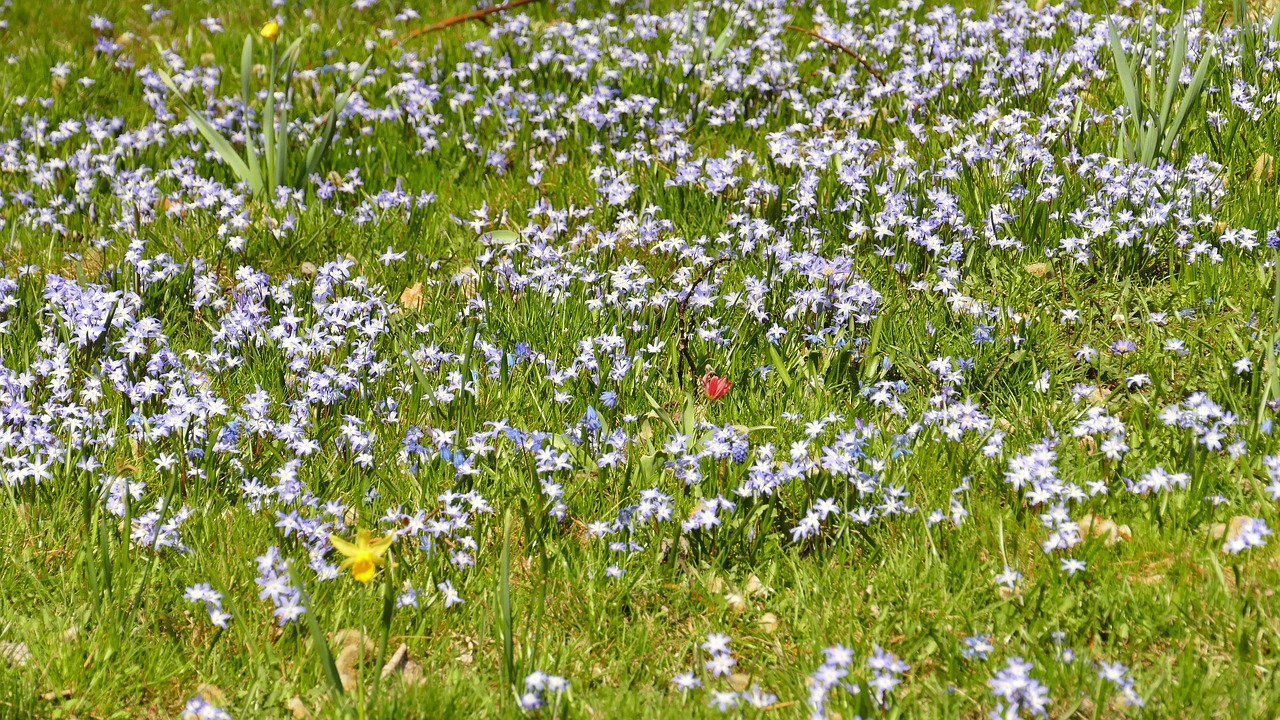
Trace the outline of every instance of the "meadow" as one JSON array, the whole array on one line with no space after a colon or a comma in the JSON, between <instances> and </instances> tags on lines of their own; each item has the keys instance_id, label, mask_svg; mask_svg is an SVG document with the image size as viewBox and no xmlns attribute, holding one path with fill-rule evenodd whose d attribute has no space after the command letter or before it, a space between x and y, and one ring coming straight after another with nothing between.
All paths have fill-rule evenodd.
<instances>
[{"instance_id":1,"label":"meadow","mask_svg":"<svg viewBox=\"0 0 1280 720\"><path fill-rule=\"evenodd\" d=\"M438 0L3 1L0 40L0 718L1090 718L1248 718L1280 715L1279 539L1280 413L1280 6L1243 0L1193 5L1055 0L955 4L918 0L521 0L502 6Z\"/></svg>"}]
</instances>

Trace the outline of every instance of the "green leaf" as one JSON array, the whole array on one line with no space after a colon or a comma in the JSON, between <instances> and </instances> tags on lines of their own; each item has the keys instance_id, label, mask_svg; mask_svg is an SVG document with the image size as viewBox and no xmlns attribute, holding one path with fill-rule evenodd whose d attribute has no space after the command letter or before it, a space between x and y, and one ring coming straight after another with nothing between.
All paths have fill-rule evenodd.
<instances>
[{"instance_id":1,"label":"green leaf","mask_svg":"<svg viewBox=\"0 0 1280 720\"><path fill-rule=\"evenodd\" d=\"M245 148L247 163L251 177L249 181L255 193L260 192L262 185L261 170L250 123L252 65L254 44L253 35L249 33L246 37L242 52L241 66L242 82L242 101L244 108L244 118L243 131L245 139Z\"/></svg>"},{"instance_id":2,"label":"green leaf","mask_svg":"<svg viewBox=\"0 0 1280 720\"><path fill-rule=\"evenodd\" d=\"M344 694L343 685L327 641L314 612L312 598L297 584L297 578L290 562L290 572L291 582L302 597L309 631L321 665L330 684L332 692L339 696Z\"/></svg>"},{"instance_id":3,"label":"green leaf","mask_svg":"<svg viewBox=\"0 0 1280 720\"><path fill-rule=\"evenodd\" d=\"M1280 40L1280 5L1277 5L1276 9L1270 21L1268 32L1270 39L1275 40Z\"/></svg>"},{"instance_id":4,"label":"green leaf","mask_svg":"<svg viewBox=\"0 0 1280 720\"><path fill-rule=\"evenodd\" d=\"M251 97L251 84L253 52L254 47L253 36L254 35L250 34L246 36L242 51L241 66L242 92L242 101L246 107L249 105Z\"/></svg>"},{"instance_id":5,"label":"green leaf","mask_svg":"<svg viewBox=\"0 0 1280 720\"><path fill-rule=\"evenodd\" d=\"M1192 82L1180 102L1178 110L1172 123L1167 130L1161 149L1161 155L1168 155L1190 111L1197 101L1202 91L1207 74L1213 58L1213 46L1207 46L1204 50Z\"/></svg>"},{"instance_id":6,"label":"green leaf","mask_svg":"<svg viewBox=\"0 0 1280 720\"><path fill-rule=\"evenodd\" d=\"M736 13L730 17L729 23L726 26L719 34L710 52L709 58L713 61L718 60L726 52L728 47L735 35L738 21Z\"/></svg>"},{"instance_id":7,"label":"green leaf","mask_svg":"<svg viewBox=\"0 0 1280 720\"><path fill-rule=\"evenodd\" d=\"M512 515L509 508L504 515L504 538L501 558L498 594L498 601L501 613L501 622L503 661L503 667L505 678L508 684L513 684L515 676L513 637L513 618L510 588L511 544Z\"/></svg>"},{"instance_id":8,"label":"green leaf","mask_svg":"<svg viewBox=\"0 0 1280 720\"><path fill-rule=\"evenodd\" d=\"M265 188L269 197L273 195L275 183L276 153L275 122L275 86L273 74L269 83L261 122L263 134L263 142L265 161Z\"/></svg>"},{"instance_id":9,"label":"green leaf","mask_svg":"<svg viewBox=\"0 0 1280 720\"><path fill-rule=\"evenodd\" d=\"M1109 44L1121 83L1127 104L1133 117L1137 141L1134 146L1140 146L1142 141L1143 113L1143 106L1141 95L1135 82L1133 71L1126 54L1114 22L1109 17L1108 24Z\"/></svg>"},{"instance_id":10,"label":"green leaf","mask_svg":"<svg viewBox=\"0 0 1280 720\"><path fill-rule=\"evenodd\" d=\"M157 70L158 74L183 105L196 128L224 162L230 166L240 180L248 182L252 185L254 177L245 161L238 155L229 141L203 117L203 115L193 108L173 82L171 77L164 70Z\"/></svg>"},{"instance_id":11,"label":"green leaf","mask_svg":"<svg viewBox=\"0 0 1280 720\"><path fill-rule=\"evenodd\" d=\"M1168 116L1172 106L1173 97L1180 82L1180 78L1185 62L1186 55L1187 33L1185 25L1180 22L1178 32L1172 52L1169 68L1159 114L1159 127L1164 128L1167 124Z\"/></svg>"},{"instance_id":12,"label":"green leaf","mask_svg":"<svg viewBox=\"0 0 1280 720\"><path fill-rule=\"evenodd\" d=\"M679 431L670 415L653 396L646 391L644 391L645 396L654 412L665 422L673 433Z\"/></svg>"},{"instance_id":13,"label":"green leaf","mask_svg":"<svg viewBox=\"0 0 1280 720\"><path fill-rule=\"evenodd\" d=\"M1154 15L1152 18L1150 35L1148 43L1152 57L1150 69L1150 76L1147 80L1147 97L1145 106L1145 110L1150 113L1154 113L1157 101L1157 85L1155 81L1155 62L1154 49L1157 43L1159 24ZM1138 68L1139 73L1142 71Z\"/></svg>"},{"instance_id":14,"label":"green leaf","mask_svg":"<svg viewBox=\"0 0 1280 720\"><path fill-rule=\"evenodd\" d=\"M785 386L789 390L793 387L794 381L786 366L786 364L775 346L769 344L768 349L775 368L782 379Z\"/></svg>"},{"instance_id":15,"label":"green leaf","mask_svg":"<svg viewBox=\"0 0 1280 720\"><path fill-rule=\"evenodd\" d=\"M354 90L354 86L364 75L372 59L371 54L353 76L353 82L352 87L337 96L334 105L330 110L324 128L311 147L308 152L304 168L304 176L308 176L315 172L330 146L336 131L337 118L344 108Z\"/></svg>"},{"instance_id":16,"label":"green leaf","mask_svg":"<svg viewBox=\"0 0 1280 720\"><path fill-rule=\"evenodd\" d=\"M685 404L682 413L682 430L683 434L690 437L694 436L696 429L696 420L694 394L691 392L686 393Z\"/></svg>"},{"instance_id":17,"label":"green leaf","mask_svg":"<svg viewBox=\"0 0 1280 720\"><path fill-rule=\"evenodd\" d=\"M280 186L285 184L286 172L288 161L288 153L289 135L288 130L289 108L289 101L293 77L301 41L301 37L293 42L285 54L286 70L284 76L283 93L287 102L281 108L281 116L275 156L275 171L274 186Z\"/></svg>"},{"instance_id":18,"label":"green leaf","mask_svg":"<svg viewBox=\"0 0 1280 720\"><path fill-rule=\"evenodd\" d=\"M1152 166L1161 135L1162 126L1156 125L1145 131L1141 148L1140 159L1141 164L1148 166Z\"/></svg>"},{"instance_id":19,"label":"green leaf","mask_svg":"<svg viewBox=\"0 0 1280 720\"><path fill-rule=\"evenodd\" d=\"M514 245L521 241L521 236L513 231L505 230L495 230L489 232L488 235L491 241L504 245Z\"/></svg>"}]
</instances>

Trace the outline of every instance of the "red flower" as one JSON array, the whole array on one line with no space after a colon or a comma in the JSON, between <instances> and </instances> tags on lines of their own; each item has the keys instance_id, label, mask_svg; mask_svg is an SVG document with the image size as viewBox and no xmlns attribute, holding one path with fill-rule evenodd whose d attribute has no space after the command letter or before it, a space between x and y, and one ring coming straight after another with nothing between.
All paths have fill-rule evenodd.
<instances>
[{"instance_id":1,"label":"red flower","mask_svg":"<svg viewBox=\"0 0 1280 720\"><path fill-rule=\"evenodd\" d=\"M727 378L716 376L708 372L701 380L704 392L707 398L714 401L719 399L725 395L729 390L732 384Z\"/></svg>"}]
</instances>

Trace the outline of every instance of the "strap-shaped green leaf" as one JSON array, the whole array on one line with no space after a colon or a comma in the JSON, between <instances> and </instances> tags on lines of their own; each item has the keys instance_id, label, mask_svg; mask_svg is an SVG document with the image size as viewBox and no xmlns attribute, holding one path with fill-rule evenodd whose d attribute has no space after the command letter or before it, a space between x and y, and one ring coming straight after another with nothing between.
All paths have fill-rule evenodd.
<instances>
[{"instance_id":1,"label":"strap-shaped green leaf","mask_svg":"<svg viewBox=\"0 0 1280 720\"><path fill-rule=\"evenodd\" d=\"M719 34L710 52L709 58L713 61L718 60L726 51L736 32L738 20L736 13L730 17L729 22L726 26Z\"/></svg>"},{"instance_id":2,"label":"strap-shaped green leaf","mask_svg":"<svg viewBox=\"0 0 1280 720\"><path fill-rule=\"evenodd\" d=\"M283 93L286 100L280 111L280 123L275 156L274 179L274 186L285 185L286 171L288 164L288 148L289 138L288 127L291 87L300 45L301 38L293 42L285 53L285 61L286 69L284 74Z\"/></svg>"},{"instance_id":3,"label":"strap-shaped green leaf","mask_svg":"<svg viewBox=\"0 0 1280 720\"><path fill-rule=\"evenodd\" d=\"M1134 121L1134 126L1137 144L1141 144L1143 116L1143 105L1141 95L1135 82L1132 67L1125 52L1114 22L1109 17L1108 26L1109 44L1129 109Z\"/></svg>"},{"instance_id":4,"label":"strap-shaped green leaf","mask_svg":"<svg viewBox=\"0 0 1280 720\"><path fill-rule=\"evenodd\" d=\"M1212 45L1206 45L1191 84L1188 88L1181 101L1173 121L1167 130L1161 149L1161 154L1166 155L1170 152L1173 143L1177 137L1191 110L1202 91L1209 67L1212 63L1214 49Z\"/></svg>"},{"instance_id":5,"label":"strap-shaped green leaf","mask_svg":"<svg viewBox=\"0 0 1280 720\"><path fill-rule=\"evenodd\" d=\"M262 175L251 126L251 85L254 43L253 34L248 34L243 45L241 65L243 115L243 129L246 158L251 177L249 181L255 193L260 192L262 187Z\"/></svg>"},{"instance_id":6,"label":"strap-shaped green leaf","mask_svg":"<svg viewBox=\"0 0 1280 720\"><path fill-rule=\"evenodd\" d=\"M170 89L184 106L197 129L224 162L232 168L240 180L252 183L252 175L248 166L235 150L228 140L215 128L194 108L190 104L182 94L166 71L158 70L161 79Z\"/></svg>"},{"instance_id":7,"label":"strap-shaped green leaf","mask_svg":"<svg viewBox=\"0 0 1280 720\"><path fill-rule=\"evenodd\" d=\"M1159 26L1157 19L1153 16L1151 20L1151 29L1148 44L1148 51L1150 55L1149 70L1149 76L1145 77L1147 89L1147 96L1144 108L1148 114L1154 114L1158 99L1157 94L1158 90L1155 78L1155 48L1157 43ZM1138 79L1143 79L1147 74L1141 73L1140 68Z\"/></svg>"},{"instance_id":8,"label":"strap-shaped green leaf","mask_svg":"<svg viewBox=\"0 0 1280 720\"><path fill-rule=\"evenodd\" d=\"M363 78L372 59L371 54L353 75L351 87L336 97L334 105L331 109L323 129L308 151L303 171L305 177L316 171L320 162L328 150L336 131L336 125L338 117L345 107L356 85Z\"/></svg>"},{"instance_id":9,"label":"strap-shaped green leaf","mask_svg":"<svg viewBox=\"0 0 1280 720\"><path fill-rule=\"evenodd\" d=\"M1165 88L1161 104L1159 118L1159 124L1162 128L1166 126L1174 95L1180 83L1181 74L1185 64L1187 37L1186 25L1180 22L1170 60L1170 65L1166 79Z\"/></svg>"}]
</instances>

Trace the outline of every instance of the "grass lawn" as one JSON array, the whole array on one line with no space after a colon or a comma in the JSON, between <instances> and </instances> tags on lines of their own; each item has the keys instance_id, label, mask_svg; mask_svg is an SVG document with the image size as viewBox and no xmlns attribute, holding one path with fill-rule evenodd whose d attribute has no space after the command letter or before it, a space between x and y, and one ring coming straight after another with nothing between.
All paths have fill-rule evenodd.
<instances>
[{"instance_id":1,"label":"grass lawn","mask_svg":"<svg viewBox=\"0 0 1280 720\"><path fill-rule=\"evenodd\" d=\"M1242 718L1280 715L1280 539L1274 536L1280 492L1280 265L1280 9L1273 5L1016 0L961 6L916 0L537 0L484 9L451 0L56 2L7 1L0 23L0 718L979 718Z\"/></svg>"}]
</instances>

